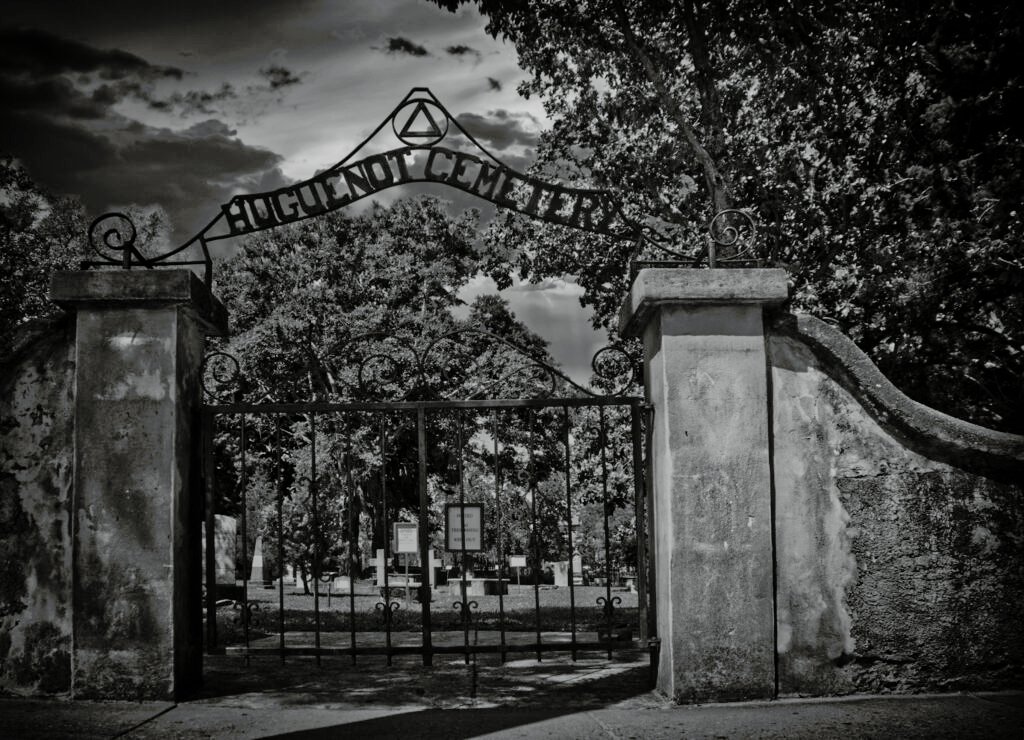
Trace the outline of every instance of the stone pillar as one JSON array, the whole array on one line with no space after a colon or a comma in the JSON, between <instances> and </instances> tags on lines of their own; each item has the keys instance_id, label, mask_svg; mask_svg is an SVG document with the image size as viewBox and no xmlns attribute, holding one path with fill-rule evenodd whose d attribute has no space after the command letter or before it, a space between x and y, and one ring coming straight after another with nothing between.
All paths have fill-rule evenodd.
<instances>
[{"instance_id":1,"label":"stone pillar","mask_svg":"<svg viewBox=\"0 0 1024 740\"><path fill-rule=\"evenodd\" d=\"M776 269L641 269L619 316L622 336L644 338L646 395L653 408L651 547L657 597L656 620L661 644L658 689L680 702L769 698L775 694L775 652L769 388L762 312L765 305L783 302L787 296L786 272Z\"/></svg>"},{"instance_id":2,"label":"stone pillar","mask_svg":"<svg viewBox=\"0 0 1024 740\"><path fill-rule=\"evenodd\" d=\"M200 542L202 504L198 476L198 412L204 334L225 333L227 321L223 306L194 274L184 270L57 272L51 280L50 299L76 313L72 598L72 697L79 698L132 699L179 699L201 679L202 642L200 597L201 581Z\"/></svg>"}]
</instances>

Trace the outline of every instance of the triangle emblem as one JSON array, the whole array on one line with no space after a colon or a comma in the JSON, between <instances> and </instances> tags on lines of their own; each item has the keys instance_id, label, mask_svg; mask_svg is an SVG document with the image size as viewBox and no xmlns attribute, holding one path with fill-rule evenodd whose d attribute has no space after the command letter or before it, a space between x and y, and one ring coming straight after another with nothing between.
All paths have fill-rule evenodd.
<instances>
[{"instance_id":1,"label":"triangle emblem","mask_svg":"<svg viewBox=\"0 0 1024 740\"><path fill-rule=\"evenodd\" d=\"M400 138L425 138L436 139L442 137L444 133L431 113L426 102L421 100L417 102L411 114L398 134Z\"/></svg>"}]
</instances>

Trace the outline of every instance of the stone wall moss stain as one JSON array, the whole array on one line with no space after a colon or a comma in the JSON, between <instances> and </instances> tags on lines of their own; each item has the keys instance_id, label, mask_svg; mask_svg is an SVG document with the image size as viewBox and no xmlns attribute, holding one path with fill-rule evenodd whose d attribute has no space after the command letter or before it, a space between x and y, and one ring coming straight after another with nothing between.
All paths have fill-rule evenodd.
<instances>
[{"instance_id":1,"label":"stone wall moss stain","mask_svg":"<svg viewBox=\"0 0 1024 740\"><path fill-rule=\"evenodd\" d=\"M70 639L58 626L48 622L38 622L30 625L25 631L25 647L21 654L10 659L14 679L22 686L30 686L34 684L37 691L46 694L64 693L70 689L71 678Z\"/></svg>"},{"instance_id":2,"label":"stone wall moss stain","mask_svg":"<svg viewBox=\"0 0 1024 740\"><path fill-rule=\"evenodd\" d=\"M76 698L131 701L164 700L171 694L171 681L167 673L167 657L155 650L141 653L134 652L131 659L121 660L119 655L105 652L84 656L76 678Z\"/></svg>"},{"instance_id":3,"label":"stone wall moss stain","mask_svg":"<svg viewBox=\"0 0 1024 740\"><path fill-rule=\"evenodd\" d=\"M28 331L13 353L0 359L0 688L19 693L60 693L70 690L70 513L73 379L74 369L74 322L64 319Z\"/></svg>"},{"instance_id":4,"label":"stone wall moss stain","mask_svg":"<svg viewBox=\"0 0 1024 740\"><path fill-rule=\"evenodd\" d=\"M39 550L41 543L41 538L34 523L26 513L22 504L21 492L13 475L0 472L0 530L3 534L0 540L0 618L10 617L21 613L27 607L28 586L26 576L26 559Z\"/></svg>"},{"instance_id":5,"label":"stone wall moss stain","mask_svg":"<svg viewBox=\"0 0 1024 740\"><path fill-rule=\"evenodd\" d=\"M151 612L150 597L146 592L144 584L146 580L140 573L131 569L112 566L102 560L93 553L86 559L80 574L77 608L77 618L82 620L89 628L80 632L92 636L83 640L83 644L98 647L110 645L144 645L158 637L158 621Z\"/></svg>"},{"instance_id":6,"label":"stone wall moss stain","mask_svg":"<svg viewBox=\"0 0 1024 740\"><path fill-rule=\"evenodd\" d=\"M1020 684L1024 678L1024 652L1019 635L1024 634L1024 575L1020 566L1024 558L1019 537L1009 536L1005 526L1020 526L1021 498L1011 487L949 468L945 470L840 480L842 498L862 534L853 542L859 577L848 593L857 651L847 670L857 690L866 692L1000 688ZM979 546L974 535L980 527L998 537L998 545Z\"/></svg>"}]
</instances>

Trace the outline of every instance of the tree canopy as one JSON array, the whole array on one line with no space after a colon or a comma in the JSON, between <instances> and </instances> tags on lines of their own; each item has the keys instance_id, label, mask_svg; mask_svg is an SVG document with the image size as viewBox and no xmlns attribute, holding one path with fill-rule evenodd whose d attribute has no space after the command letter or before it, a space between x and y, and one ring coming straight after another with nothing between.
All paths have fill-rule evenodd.
<instances>
[{"instance_id":1,"label":"tree canopy","mask_svg":"<svg viewBox=\"0 0 1024 740\"><path fill-rule=\"evenodd\" d=\"M78 270L83 262L95 258L88 244L86 212L82 204L76 197L54 195L38 185L14 157L0 154L0 273L6 278L0 286L0 349L11 344L19 328L36 319L44 319L59 313L59 309L47 300L50 276L55 270ZM158 206L141 207L134 205L124 209L137 228L138 248L147 256L158 253L164 248L169 225L166 213Z\"/></svg>"},{"instance_id":2,"label":"tree canopy","mask_svg":"<svg viewBox=\"0 0 1024 740\"><path fill-rule=\"evenodd\" d=\"M787 267L794 282L793 305L839 325L910 396L944 411L1004 430L1024 432L1024 249L1020 240L1024 187L1020 54L1024 11L1019 4L992 3L968 7L936 0L909 3L670 0L550 0L534 3L478 0L491 34L513 42L528 75L519 92L542 99L552 125L541 140L533 173L620 193L627 214L656 226L684 251L700 252L710 218L725 207L745 208L759 223L758 242L767 264ZM624 290L632 245L604 240L506 214L491 228L492 271L513 262L523 275L577 274L599 322L609 326ZM468 0L433 0L452 11Z\"/></svg>"},{"instance_id":3,"label":"tree canopy","mask_svg":"<svg viewBox=\"0 0 1024 740\"><path fill-rule=\"evenodd\" d=\"M85 214L81 204L76 199L55 197L39 187L16 161L9 157L0 157L0 272L4 278L0 291L0 346L6 345L19 326L31 320L52 315L57 309L45 299L52 270L75 268L84 255Z\"/></svg>"}]
</instances>

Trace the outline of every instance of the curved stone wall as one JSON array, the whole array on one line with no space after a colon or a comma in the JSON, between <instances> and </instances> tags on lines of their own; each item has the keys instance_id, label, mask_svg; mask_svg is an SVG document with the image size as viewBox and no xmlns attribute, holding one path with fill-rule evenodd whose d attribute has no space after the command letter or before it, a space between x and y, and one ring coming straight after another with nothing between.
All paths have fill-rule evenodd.
<instances>
[{"instance_id":1,"label":"curved stone wall","mask_svg":"<svg viewBox=\"0 0 1024 740\"><path fill-rule=\"evenodd\" d=\"M912 401L895 388L851 341L827 324L810 317L781 314L767 323L772 409L778 687L780 695L801 695L1019 687L1024 679L1024 609L1024 447L1023 437L996 432L947 416Z\"/></svg>"}]
</instances>

